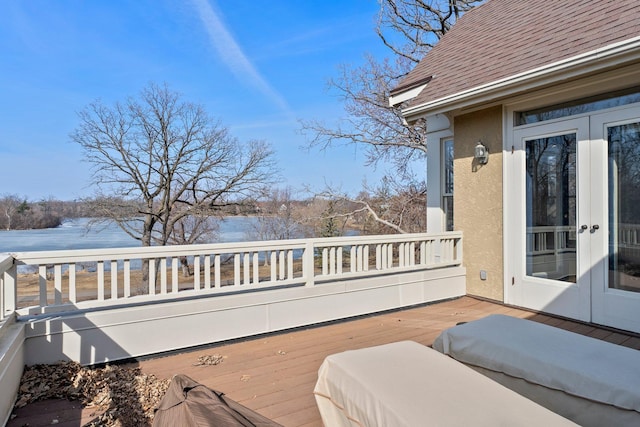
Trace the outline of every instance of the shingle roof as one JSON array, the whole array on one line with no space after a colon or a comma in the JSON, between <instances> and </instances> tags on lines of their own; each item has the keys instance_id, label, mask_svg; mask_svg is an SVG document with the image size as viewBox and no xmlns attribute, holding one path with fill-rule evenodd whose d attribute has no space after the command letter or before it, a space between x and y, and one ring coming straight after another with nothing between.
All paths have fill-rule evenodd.
<instances>
[{"instance_id":1,"label":"shingle roof","mask_svg":"<svg viewBox=\"0 0 640 427\"><path fill-rule=\"evenodd\" d=\"M410 106L416 106L505 78L625 40L640 36L640 0L491 0L465 14L398 86L405 87L432 77L426 88L410 102Z\"/></svg>"}]
</instances>

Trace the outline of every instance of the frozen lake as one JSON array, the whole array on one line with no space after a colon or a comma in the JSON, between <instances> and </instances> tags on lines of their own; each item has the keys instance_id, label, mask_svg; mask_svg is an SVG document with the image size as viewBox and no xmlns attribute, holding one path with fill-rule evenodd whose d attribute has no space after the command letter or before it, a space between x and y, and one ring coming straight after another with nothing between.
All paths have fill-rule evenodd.
<instances>
[{"instance_id":1,"label":"frozen lake","mask_svg":"<svg viewBox=\"0 0 640 427\"><path fill-rule=\"evenodd\" d=\"M66 220L60 227L48 229L0 231L0 253L10 252L79 249L92 249L140 246L139 242L129 236L115 224L104 225L88 230L87 225L90 219L84 218ZM210 243L245 241L255 221L253 217L227 217L221 223L218 241Z\"/></svg>"}]
</instances>

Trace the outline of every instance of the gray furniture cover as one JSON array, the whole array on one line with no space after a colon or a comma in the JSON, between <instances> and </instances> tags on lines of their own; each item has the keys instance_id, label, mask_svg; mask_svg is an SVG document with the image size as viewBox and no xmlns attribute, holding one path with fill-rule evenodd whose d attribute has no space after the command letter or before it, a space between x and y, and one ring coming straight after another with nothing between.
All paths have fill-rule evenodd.
<instances>
[{"instance_id":1,"label":"gray furniture cover","mask_svg":"<svg viewBox=\"0 0 640 427\"><path fill-rule=\"evenodd\" d=\"M185 375L175 375L164 397L156 410L153 422L153 427L199 426L206 427L282 427L281 425L226 397L223 393L212 390Z\"/></svg>"}]
</instances>

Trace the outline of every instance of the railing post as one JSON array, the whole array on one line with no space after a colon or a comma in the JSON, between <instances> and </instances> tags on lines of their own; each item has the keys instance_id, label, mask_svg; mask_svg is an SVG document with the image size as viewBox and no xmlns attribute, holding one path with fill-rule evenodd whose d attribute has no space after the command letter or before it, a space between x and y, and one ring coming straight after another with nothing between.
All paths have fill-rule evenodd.
<instances>
[{"instance_id":1,"label":"railing post","mask_svg":"<svg viewBox=\"0 0 640 427\"><path fill-rule=\"evenodd\" d=\"M3 320L11 315L17 309L17 267L15 263L2 271L1 270L0 279L0 320Z\"/></svg>"},{"instance_id":2,"label":"railing post","mask_svg":"<svg viewBox=\"0 0 640 427\"><path fill-rule=\"evenodd\" d=\"M455 260L461 264L459 265L462 265L463 259L463 248L462 239L460 238L456 238L455 241Z\"/></svg>"},{"instance_id":3,"label":"railing post","mask_svg":"<svg viewBox=\"0 0 640 427\"><path fill-rule=\"evenodd\" d=\"M314 248L314 244L312 240L308 240L305 245L305 248L303 254L302 266L303 268L303 276L306 280L305 281L305 286L310 287L314 286L315 282L315 273Z\"/></svg>"}]
</instances>

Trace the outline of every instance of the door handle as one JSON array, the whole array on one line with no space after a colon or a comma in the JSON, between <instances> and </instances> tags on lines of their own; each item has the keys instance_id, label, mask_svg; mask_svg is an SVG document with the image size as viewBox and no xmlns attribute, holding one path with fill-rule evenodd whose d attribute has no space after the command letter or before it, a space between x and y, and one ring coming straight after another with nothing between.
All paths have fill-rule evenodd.
<instances>
[{"instance_id":1,"label":"door handle","mask_svg":"<svg viewBox=\"0 0 640 427\"><path fill-rule=\"evenodd\" d=\"M598 230L599 229L599 225L598 224L594 224L591 229L591 231L592 233Z\"/></svg>"},{"instance_id":2,"label":"door handle","mask_svg":"<svg viewBox=\"0 0 640 427\"><path fill-rule=\"evenodd\" d=\"M587 230L589 228L588 225L584 224L580 226L581 230Z\"/></svg>"}]
</instances>

